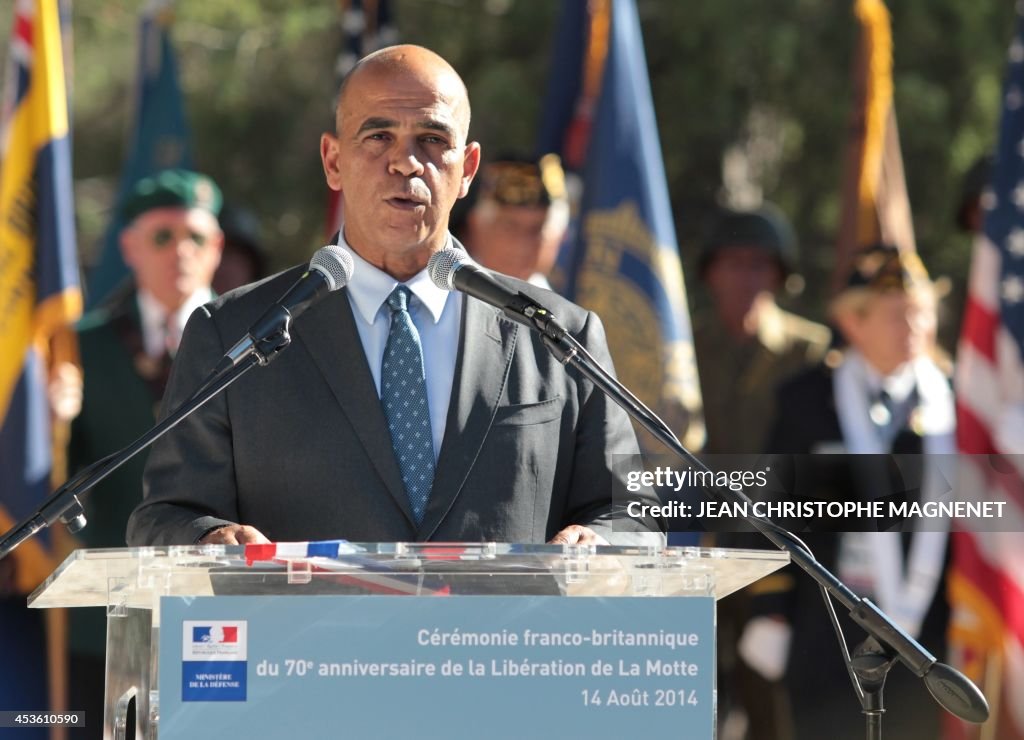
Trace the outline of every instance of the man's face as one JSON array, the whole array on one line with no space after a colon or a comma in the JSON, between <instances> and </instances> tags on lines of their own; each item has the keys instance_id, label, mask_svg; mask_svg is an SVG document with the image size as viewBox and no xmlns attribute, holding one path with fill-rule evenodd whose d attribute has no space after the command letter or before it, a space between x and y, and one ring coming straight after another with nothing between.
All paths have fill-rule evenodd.
<instances>
[{"instance_id":1,"label":"man's face","mask_svg":"<svg viewBox=\"0 0 1024 740\"><path fill-rule=\"evenodd\" d=\"M552 266L542 264L552 238L546 226L548 219L548 209L540 206L513 206L486 202L481 204L470 213L468 246L475 260L489 269L526 280L537 272L544 272Z\"/></svg>"},{"instance_id":2,"label":"man's face","mask_svg":"<svg viewBox=\"0 0 1024 740\"><path fill-rule=\"evenodd\" d=\"M888 374L903 364L928 352L934 342L936 327L936 315L934 302L930 297L895 291L877 294L871 297L863 311L836 317L841 329L849 341L879 371Z\"/></svg>"},{"instance_id":3,"label":"man's face","mask_svg":"<svg viewBox=\"0 0 1024 740\"><path fill-rule=\"evenodd\" d=\"M152 294L167 310L176 310L199 288L208 288L221 257L223 237L216 217L204 210L171 207L155 209L139 215L121 234L121 247L125 262L134 274L138 287Z\"/></svg>"},{"instance_id":4,"label":"man's face","mask_svg":"<svg viewBox=\"0 0 1024 740\"><path fill-rule=\"evenodd\" d=\"M339 106L338 136L323 134L321 152L328 185L341 192L347 242L364 256L382 254L392 257L434 251L444 246L450 212L456 200L465 195L479 164L479 144L465 144L469 115L463 86L455 75L430 69L372 67L357 72L349 82Z\"/></svg>"},{"instance_id":5,"label":"man's face","mask_svg":"<svg viewBox=\"0 0 1024 740\"><path fill-rule=\"evenodd\" d=\"M775 257L759 246L725 246L715 255L706 270L704 278L719 313L724 316L746 316L760 296L772 295L778 291L782 282L782 272Z\"/></svg>"}]
</instances>

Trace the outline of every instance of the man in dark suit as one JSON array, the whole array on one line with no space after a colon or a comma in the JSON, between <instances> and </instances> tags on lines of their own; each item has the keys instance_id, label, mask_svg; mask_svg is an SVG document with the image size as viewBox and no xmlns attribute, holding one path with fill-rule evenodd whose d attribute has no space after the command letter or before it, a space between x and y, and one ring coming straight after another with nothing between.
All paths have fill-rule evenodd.
<instances>
[{"instance_id":1,"label":"man in dark suit","mask_svg":"<svg viewBox=\"0 0 1024 740\"><path fill-rule=\"evenodd\" d=\"M623 477L613 470L613 455L638 452L628 417L590 384L566 372L530 332L473 298L437 289L424 273L430 255L454 243L447 230L451 208L467 191L481 161L479 144L467 141L470 110L464 82L442 58L421 47L399 46L378 51L358 63L340 90L335 134L323 134L320 149L328 185L340 192L346 221L338 240L356 261L352 281L310 309L293 328L293 346L268 367L247 374L154 447L145 475L146 498L132 516L127 535L131 544L243 543L344 537L355 541L450 540L591 543L650 535L655 522L629 518L625 512ZM169 408L188 396L225 351L306 268L300 267L222 298L196 312L188 324L168 389ZM510 281L548 306L602 363L611 364L598 317L549 293Z\"/></svg>"}]
</instances>

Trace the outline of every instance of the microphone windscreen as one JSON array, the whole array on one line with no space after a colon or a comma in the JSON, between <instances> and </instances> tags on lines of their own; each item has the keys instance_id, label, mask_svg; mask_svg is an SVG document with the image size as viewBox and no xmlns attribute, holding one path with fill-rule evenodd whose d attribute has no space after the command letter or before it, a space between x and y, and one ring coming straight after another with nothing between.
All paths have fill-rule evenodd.
<instances>
[{"instance_id":1,"label":"microphone windscreen","mask_svg":"<svg viewBox=\"0 0 1024 740\"><path fill-rule=\"evenodd\" d=\"M449 248L434 253L430 258L427 265L428 275L435 286L443 290L450 291L455 289L453 278L456 271L466 263L472 263L468 253L461 249Z\"/></svg>"},{"instance_id":2,"label":"microphone windscreen","mask_svg":"<svg viewBox=\"0 0 1024 740\"><path fill-rule=\"evenodd\" d=\"M990 710L986 697L968 678L954 668L942 663L935 663L924 677L926 687L939 704L958 717L972 723L983 723L989 718Z\"/></svg>"},{"instance_id":3,"label":"microphone windscreen","mask_svg":"<svg viewBox=\"0 0 1024 740\"><path fill-rule=\"evenodd\" d=\"M354 262L352 257L347 251L336 245L327 245L318 250L313 256L309 266L311 270L317 270L327 278L330 286L328 290L333 291L344 287L351 278L354 271Z\"/></svg>"}]
</instances>

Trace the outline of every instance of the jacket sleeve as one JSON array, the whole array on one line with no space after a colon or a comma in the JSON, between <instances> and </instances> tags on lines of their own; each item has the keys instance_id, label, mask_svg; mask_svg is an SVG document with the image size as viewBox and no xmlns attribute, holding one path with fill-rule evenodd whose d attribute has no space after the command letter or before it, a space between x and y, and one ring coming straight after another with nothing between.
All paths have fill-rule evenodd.
<instances>
[{"instance_id":1,"label":"jacket sleeve","mask_svg":"<svg viewBox=\"0 0 1024 740\"><path fill-rule=\"evenodd\" d=\"M642 462L636 437L629 416L589 380L581 380L578 385L580 397L580 415L575 444L575 455L570 491L570 522L591 527L612 544L625 545L641 544L658 546L664 544L661 520L650 515L642 507L660 504L651 488L629 485L628 472L641 469ZM596 314L589 313L578 339L601 366L614 373L603 326Z\"/></svg>"}]
</instances>

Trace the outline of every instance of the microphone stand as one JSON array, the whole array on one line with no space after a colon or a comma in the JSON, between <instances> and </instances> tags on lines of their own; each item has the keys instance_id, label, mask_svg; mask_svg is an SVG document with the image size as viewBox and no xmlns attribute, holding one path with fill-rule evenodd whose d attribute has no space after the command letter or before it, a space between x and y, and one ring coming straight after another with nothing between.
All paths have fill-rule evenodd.
<instances>
[{"instance_id":1,"label":"microphone stand","mask_svg":"<svg viewBox=\"0 0 1024 740\"><path fill-rule=\"evenodd\" d=\"M72 534L87 526L80 497L136 455L148 447L199 408L208 402L254 366L269 364L291 341L289 330L292 316L284 310L276 326L267 328L264 335L251 341L246 352L240 356L232 357L230 362L223 361L203 382L195 393L170 414L125 448L94 463L70 479L50 496L35 513L25 518L0 537L0 560L38 532L60 520Z\"/></svg>"},{"instance_id":2,"label":"microphone stand","mask_svg":"<svg viewBox=\"0 0 1024 740\"><path fill-rule=\"evenodd\" d=\"M869 599L859 597L816 559L808 547L795 535L765 518L750 515L743 517L780 549L789 552L792 560L818 583L824 599L865 718L867 740L881 740L881 718L884 711L883 688L888 671L898 659L923 681L935 700L949 712L969 722L980 723L988 719L989 709L985 696L966 676L949 666L941 663ZM702 471L711 472L703 463L684 447L670 428L623 385L602 367L576 339L564 329L550 313L523 293L519 293L518 300L504 311L540 333L544 344L558 361L573 368L597 387L681 459ZM851 617L869 636L850 655L830 597L834 597L848 610ZM725 487L715 487L716 494L749 506L753 502L746 493Z\"/></svg>"}]
</instances>

